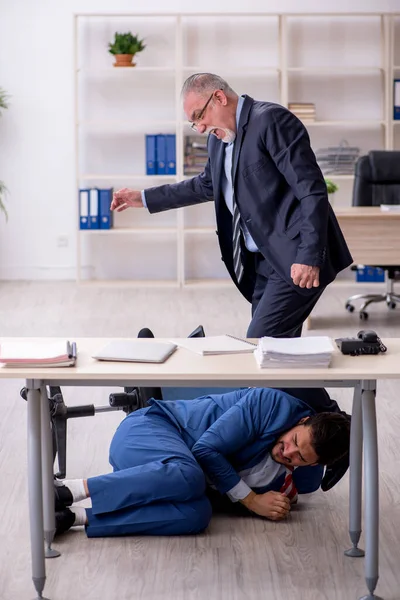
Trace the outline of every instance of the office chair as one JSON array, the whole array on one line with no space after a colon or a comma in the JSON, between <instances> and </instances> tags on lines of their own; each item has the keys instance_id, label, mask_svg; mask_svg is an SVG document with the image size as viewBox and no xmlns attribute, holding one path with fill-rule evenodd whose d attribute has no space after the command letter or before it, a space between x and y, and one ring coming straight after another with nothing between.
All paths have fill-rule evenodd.
<instances>
[{"instance_id":1,"label":"office chair","mask_svg":"<svg viewBox=\"0 0 400 600\"><path fill-rule=\"evenodd\" d=\"M400 204L400 151L370 151L368 155L360 157L356 163L352 202L352 206L378 206L382 204L391 205ZM375 264L370 266L378 267L384 270L386 274L386 292L379 294L359 294L353 295L347 299L345 307L349 312L353 312L355 308L352 303L357 300L364 300L359 310L360 320L368 320L368 314L365 309L372 303L385 302L390 309L394 309L400 299L400 295L394 292L394 283L396 272L400 270L400 258L399 266ZM353 266L352 271L358 268Z\"/></svg>"},{"instance_id":2,"label":"office chair","mask_svg":"<svg viewBox=\"0 0 400 600\"><path fill-rule=\"evenodd\" d=\"M60 386L49 386L47 390L51 423L53 452L53 464L57 456L58 470L54 477L63 479L66 475L67 449L67 420L73 418L93 416L98 413L121 410L128 414L134 411L147 406L150 398L163 399L162 389L158 387L125 387L122 393L110 393L109 398L109 405L97 406L92 404L86 405L80 405L69 407L65 404ZM153 333L147 328L142 328L138 334L138 338L154 338ZM200 325L187 337L205 337L204 328ZM25 387L19 392L22 398L27 401L27 391Z\"/></svg>"}]
</instances>

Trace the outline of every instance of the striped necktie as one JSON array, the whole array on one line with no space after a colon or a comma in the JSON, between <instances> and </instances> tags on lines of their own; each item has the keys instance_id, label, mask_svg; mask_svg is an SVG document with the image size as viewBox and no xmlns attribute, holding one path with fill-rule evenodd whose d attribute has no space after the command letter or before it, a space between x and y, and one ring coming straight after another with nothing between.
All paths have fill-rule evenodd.
<instances>
[{"instance_id":1,"label":"striped necktie","mask_svg":"<svg viewBox=\"0 0 400 600\"><path fill-rule=\"evenodd\" d=\"M240 223L240 214L238 206L235 199L233 194L233 215L232 224L233 230L232 234L233 248L233 262L234 272L239 284L241 280L243 275L243 266L241 258L241 242L240 238L241 234Z\"/></svg>"},{"instance_id":2,"label":"striped necktie","mask_svg":"<svg viewBox=\"0 0 400 600\"><path fill-rule=\"evenodd\" d=\"M297 499L298 492L294 484L293 477L293 467L286 466L286 474L284 482L280 490L280 492L288 497L291 502Z\"/></svg>"}]
</instances>

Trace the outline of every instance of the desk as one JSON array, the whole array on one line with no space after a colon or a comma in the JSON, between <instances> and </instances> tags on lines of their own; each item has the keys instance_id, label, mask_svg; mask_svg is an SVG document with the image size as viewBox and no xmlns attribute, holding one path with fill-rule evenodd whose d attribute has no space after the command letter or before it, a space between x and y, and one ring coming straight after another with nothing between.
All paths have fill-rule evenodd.
<instances>
[{"instance_id":1,"label":"desk","mask_svg":"<svg viewBox=\"0 0 400 600\"><path fill-rule=\"evenodd\" d=\"M363 556L357 545L361 534L362 474L362 451L364 445L365 497L365 578L369 594L364 599L379 600L373 593L378 581L379 557L379 479L375 400L377 379L400 379L400 339L390 339L388 353L375 356L349 357L335 351L330 369L259 369L252 354L244 354L203 357L180 347L164 364L98 362L90 357L110 339L76 339L79 357L75 368L22 369L0 368L0 378L25 378L28 391L28 476L32 566L32 576L38 599L42 597L45 584L45 557L57 554L51 547L55 526L51 436L46 385L75 386L194 386L237 387L244 386L299 387L354 387L352 419L350 463L350 491L349 530L352 548L346 553L351 556ZM43 539L47 546L45 553Z\"/></svg>"},{"instance_id":2,"label":"desk","mask_svg":"<svg viewBox=\"0 0 400 600\"><path fill-rule=\"evenodd\" d=\"M400 211L395 212L381 211L380 207L365 207L354 206L350 207L333 209L353 258L355 264L376 266L387 265L400 266ZM311 314L306 321L306 326L309 331L312 327Z\"/></svg>"},{"instance_id":3,"label":"desk","mask_svg":"<svg viewBox=\"0 0 400 600\"><path fill-rule=\"evenodd\" d=\"M378 207L361 207L356 206L345 208L338 208L334 211L351 253L355 264L372 265L400 265L400 211L394 212L384 212Z\"/></svg>"}]
</instances>

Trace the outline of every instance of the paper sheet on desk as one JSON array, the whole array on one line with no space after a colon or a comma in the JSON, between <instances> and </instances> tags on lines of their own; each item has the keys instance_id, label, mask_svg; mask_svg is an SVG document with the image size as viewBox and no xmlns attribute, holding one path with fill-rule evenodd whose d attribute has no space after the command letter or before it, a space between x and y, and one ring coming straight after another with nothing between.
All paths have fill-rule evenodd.
<instances>
[{"instance_id":1,"label":"paper sheet on desk","mask_svg":"<svg viewBox=\"0 0 400 600\"><path fill-rule=\"evenodd\" d=\"M228 335L221 335L219 336L213 336L198 338L177 338L170 340L179 346L201 355L219 355L226 354L249 353L254 351L257 344Z\"/></svg>"},{"instance_id":2,"label":"paper sheet on desk","mask_svg":"<svg viewBox=\"0 0 400 600\"><path fill-rule=\"evenodd\" d=\"M400 212L400 204L395 204L391 205L385 204L381 204L380 206L380 210L383 212Z\"/></svg>"}]
</instances>

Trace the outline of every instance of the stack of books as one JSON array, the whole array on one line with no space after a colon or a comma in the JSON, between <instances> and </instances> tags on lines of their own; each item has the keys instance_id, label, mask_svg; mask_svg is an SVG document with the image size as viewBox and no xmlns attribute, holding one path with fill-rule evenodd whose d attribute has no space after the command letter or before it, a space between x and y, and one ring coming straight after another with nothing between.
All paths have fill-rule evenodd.
<instances>
[{"instance_id":1,"label":"stack of books","mask_svg":"<svg viewBox=\"0 0 400 600\"><path fill-rule=\"evenodd\" d=\"M314 122L316 119L316 112L314 103L306 103L294 102L288 104L289 110L294 114L302 121L306 123L309 122Z\"/></svg>"},{"instance_id":2,"label":"stack of books","mask_svg":"<svg viewBox=\"0 0 400 600\"><path fill-rule=\"evenodd\" d=\"M336 174L345 175L354 175L355 164L360 154L360 147L351 147L344 140L338 146L334 147L321 148L316 151L316 158L321 170L324 175Z\"/></svg>"},{"instance_id":3,"label":"stack of books","mask_svg":"<svg viewBox=\"0 0 400 600\"><path fill-rule=\"evenodd\" d=\"M325 368L329 367L334 347L330 338L325 336L311 336L302 338L278 338L266 337L260 338L254 354L259 367L264 368Z\"/></svg>"},{"instance_id":4,"label":"stack of books","mask_svg":"<svg viewBox=\"0 0 400 600\"><path fill-rule=\"evenodd\" d=\"M184 147L184 175L188 176L201 174L207 162L208 156L206 138L194 135L189 136L185 136Z\"/></svg>"}]
</instances>

